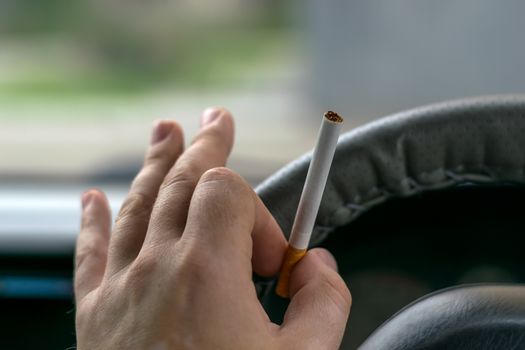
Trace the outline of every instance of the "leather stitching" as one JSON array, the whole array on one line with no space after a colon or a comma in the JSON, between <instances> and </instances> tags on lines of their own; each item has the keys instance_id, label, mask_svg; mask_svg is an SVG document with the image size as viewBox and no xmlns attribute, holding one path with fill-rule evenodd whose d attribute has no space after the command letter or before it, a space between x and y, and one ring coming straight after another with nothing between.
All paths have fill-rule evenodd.
<instances>
[{"instance_id":1,"label":"leather stitching","mask_svg":"<svg viewBox=\"0 0 525 350\"><path fill-rule=\"evenodd\" d=\"M478 171L467 173L460 173L456 170L464 170L465 165L458 165L451 169L438 168L434 170L421 172L416 177L422 177L440 172L444 174L445 180L440 182L436 182L429 185L423 184L414 177L406 177L398 181L399 185L408 184L409 188L409 192L402 195L402 197L406 197L434 189L448 187L466 182L484 183L497 182L506 182L494 176L494 172L500 170L512 171L521 174L525 174L525 168L521 167L502 165L494 165L490 166L479 164L481 165L468 165L472 168L476 167ZM332 231L337 227L348 224L364 212L376 205L390 198L395 197L398 191L389 189L385 187L372 186L364 195L356 195L355 198L370 198L360 203L348 201L328 215L328 223L332 223L338 211L342 208L350 209L349 218L341 225L335 225L331 224L325 225L316 225L314 229L316 244L321 241ZM379 196L373 196L379 193Z\"/></svg>"}]
</instances>

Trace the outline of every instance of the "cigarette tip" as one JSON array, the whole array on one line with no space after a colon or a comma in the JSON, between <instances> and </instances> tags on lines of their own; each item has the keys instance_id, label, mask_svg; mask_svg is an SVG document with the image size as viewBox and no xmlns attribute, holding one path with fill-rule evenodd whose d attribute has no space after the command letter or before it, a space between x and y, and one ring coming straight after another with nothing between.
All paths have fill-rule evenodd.
<instances>
[{"instance_id":1,"label":"cigarette tip","mask_svg":"<svg viewBox=\"0 0 525 350\"><path fill-rule=\"evenodd\" d=\"M324 117L328 120L335 123L341 123L343 122L343 118L337 113L333 111L328 111L324 113Z\"/></svg>"}]
</instances>

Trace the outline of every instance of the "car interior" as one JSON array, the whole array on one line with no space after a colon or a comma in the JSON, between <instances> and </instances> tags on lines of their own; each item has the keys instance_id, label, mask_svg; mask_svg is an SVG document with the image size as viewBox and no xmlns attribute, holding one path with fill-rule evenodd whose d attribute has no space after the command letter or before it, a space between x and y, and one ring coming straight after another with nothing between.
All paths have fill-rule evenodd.
<instances>
[{"instance_id":1,"label":"car interior","mask_svg":"<svg viewBox=\"0 0 525 350\"><path fill-rule=\"evenodd\" d=\"M119 0L53 1L9 0L0 2L0 349L76 349L73 279L74 250L81 216L80 195L88 188L100 188L107 194L114 217L125 199L131 182L140 168L152 123L160 119L174 119L184 128L187 146L197 131L199 114L208 106L226 106L235 117L236 143L227 166L246 179L268 208L288 239L310 162L321 115L328 110L338 111L344 122L309 247L325 247L336 257L340 272L352 294L352 308L340 349L354 350L525 349L525 263L521 233L525 232L521 199L525 196L525 81L520 73L524 71L525 46L519 44L525 28L525 2L481 3L446 1L415 4L406 0L300 2L221 0L125 2ZM277 279L253 275L258 298L273 322L281 324L289 301L275 294Z\"/></svg>"},{"instance_id":2,"label":"car interior","mask_svg":"<svg viewBox=\"0 0 525 350\"><path fill-rule=\"evenodd\" d=\"M350 288L353 298L352 312L342 346L346 349L469 349L520 348L525 346L525 292L520 232L522 232L520 199L523 194L523 155L525 124L525 100L523 96L498 96L452 101L414 109L387 117L346 134L340 140L314 232L314 244L327 248L335 255L342 275ZM309 160L308 156L292 163L260 185L258 192L287 233L291 225ZM260 294L264 305L277 322L282 319L286 304L274 296L274 282L261 281Z\"/></svg>"}]
</instances>

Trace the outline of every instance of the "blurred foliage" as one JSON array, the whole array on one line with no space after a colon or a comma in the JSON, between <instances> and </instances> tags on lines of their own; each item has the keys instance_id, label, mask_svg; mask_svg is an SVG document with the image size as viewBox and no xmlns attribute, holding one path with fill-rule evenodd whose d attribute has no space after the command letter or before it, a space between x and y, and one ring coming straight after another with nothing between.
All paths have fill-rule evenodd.
<instances>
[{"instance_id":1,"label":"blurred foliage","mask_svg":"<svg viewBox=\"0 0 525 350\"><path fill-rule=\"evenodd\" d=\"M36 71L28 77L0 83L0 91L18 94L51 93L122 92L139 91L158 86L176 84L201 88L209 86L234 84L243 78L244 73L287 45L289 38L288 31L287 8L283 3L275 0L245 1L234 0L219 2L209 0L193 1L163 1L87 0L79 2L63 0L5 0L0 3L0 37L32 43L49 37L60 43L61 50L46 55L47 46L43 45L25 45L34 48L30 60L33 64L22 68Z\"/></svg>"},{"instance_id":2,"label":"blurred foliage","mask_svg":"<svg viewBox=\"0 0 525 350\"><path fill-rule=\"evenodd\" d=\"M4 33L17 34L30 34L65 30L68 26L68 22L72 19L70 15L74 12L75 6L75 2L64 0L48 0L44 1L34 0L2 0L0 3L0 31Z\"/></svg>"}]
</instances>

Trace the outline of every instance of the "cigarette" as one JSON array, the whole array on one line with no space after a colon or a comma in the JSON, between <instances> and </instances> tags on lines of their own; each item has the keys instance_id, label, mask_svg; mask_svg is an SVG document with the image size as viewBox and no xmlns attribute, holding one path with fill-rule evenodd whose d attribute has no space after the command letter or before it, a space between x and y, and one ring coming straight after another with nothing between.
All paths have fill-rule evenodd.
<instances>
[{"instance_id":1,"label":"cigarette","mask_svg":"<svg viewBox=\"0 0 525 350\"><path fill-rule=\"evenodd\" d=\"M291 272L293 268L304 256L307 250L324 190L335 151L343 120L338 114L332 111L329 111L324 114L321 126L301 196L289 239L287 252L282 265L276 290L276 294L284 298L289 297L289 285Z\"/></svg>"}]
</instances>

